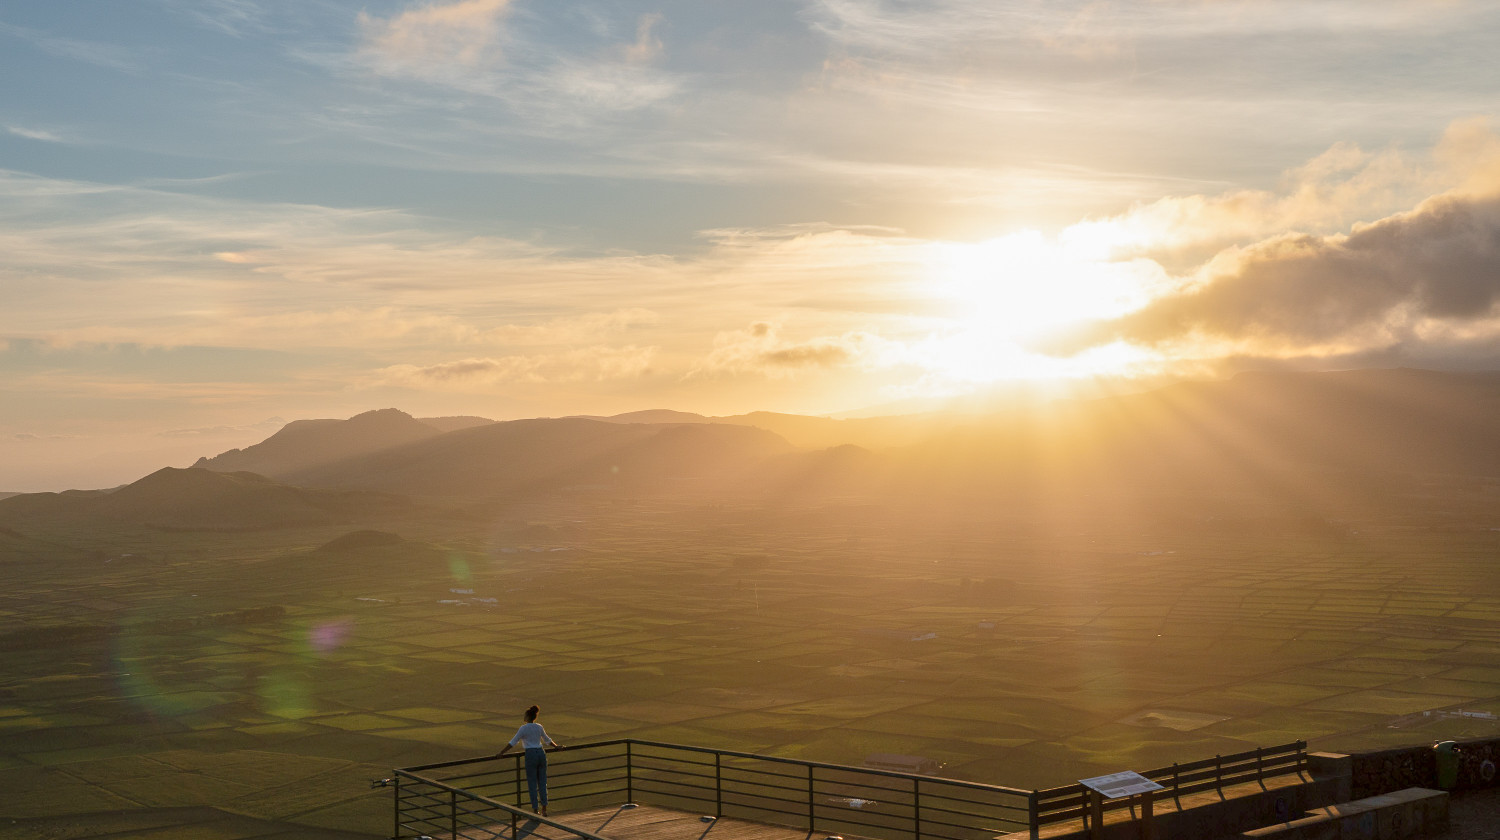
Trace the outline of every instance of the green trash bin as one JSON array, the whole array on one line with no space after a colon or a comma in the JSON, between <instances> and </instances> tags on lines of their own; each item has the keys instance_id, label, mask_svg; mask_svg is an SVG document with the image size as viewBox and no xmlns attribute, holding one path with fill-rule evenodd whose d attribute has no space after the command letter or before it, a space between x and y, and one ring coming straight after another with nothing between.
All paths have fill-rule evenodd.
<instances>
[{"instance_id":1,"label":"green trash bin","mask_svg":"<svg viewBox=\"0 0 1500 840\"><path fill-rule=\"evenodd\" d=\"M1457 742L1449 740L1436 743L1433 748L1436 758L1438 787L1444 790L1451 790L1456 786L1459 773L1461 757L1461 750Z\"/></svg>"}]
</instances>

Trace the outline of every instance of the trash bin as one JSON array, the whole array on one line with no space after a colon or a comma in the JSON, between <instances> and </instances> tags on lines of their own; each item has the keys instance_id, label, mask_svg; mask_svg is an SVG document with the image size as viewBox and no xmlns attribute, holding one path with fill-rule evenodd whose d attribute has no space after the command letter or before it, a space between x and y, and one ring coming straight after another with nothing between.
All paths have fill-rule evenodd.
<instances>
[{"instance_id":1,"label":"trash bin","mask_svg":"<svg viewBox=\"0 0 1500 840\"><path fill-rule=\"evenodd\" d=\"M1437 786L1444 790L1452 790L1457 784L1461 758L1461 750L1457 742L1449 740L1436 743L1433 748L1435 754L1437 769Z\"/></svg>"}]
</instances>

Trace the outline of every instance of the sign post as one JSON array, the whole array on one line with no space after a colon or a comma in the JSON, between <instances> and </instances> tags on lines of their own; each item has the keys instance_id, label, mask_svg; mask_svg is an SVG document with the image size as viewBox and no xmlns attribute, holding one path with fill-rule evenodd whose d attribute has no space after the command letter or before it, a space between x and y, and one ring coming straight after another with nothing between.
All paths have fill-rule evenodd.
<instances>
[{"instance_id":1,"label":"sign post","mask_svg":"<svg viewBox=\"0 0 1500 840\"><path fill-rule=\"evenodd\" d=\"M1154 840L1152 793L1166 788L1134 771L1126 771L1079 781L1090 791L1090 833L1093 840L1102 840L1103 824L1103 800L1140 796L1141 812L1139 820L1140 840Z\"/></svg>"}]
</instances>

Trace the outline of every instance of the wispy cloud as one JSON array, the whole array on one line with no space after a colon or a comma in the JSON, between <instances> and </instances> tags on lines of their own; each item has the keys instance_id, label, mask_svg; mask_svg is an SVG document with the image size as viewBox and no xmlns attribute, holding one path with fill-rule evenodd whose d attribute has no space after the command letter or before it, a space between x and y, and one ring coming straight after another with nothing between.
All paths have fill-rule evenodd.
<instances>
[{"instance_id":1,"label":"wispy cloud","mask_svg":"<svg viewBox=\"0 0 1500 840\"><path fill-rule=\"evenodd\" d=\"M365 384L423 389L470 391L504 383L555 383L637 378L649 372L658 348L651 346L614 346L594 345L556 353L470 358L425 365L401 364L384 367L370 376Z\"/></svg>"},{"instance_id":2,"label":"wispy cloud","mask_svg":"<svg viewBox=\"0 0 1500 840\"><path fill-rule=\"evenodd\" d=\"M503 32L502 24L511 0L458 0L446 3L434 2L416 6L389 18L379 18L360 11L358 21L363 39L360 50L382 72L397 74L407 73L426 78L444 79L500 60L499 46Z\"/></svg>"},{"instance_id":3,"label":"wispy cloud","mask_svg":"<svg viewBox=\"0 0 1500 840\"><path fill-rule=\"evenodd\" d=\"M150 50L128 48L106 42L57 36L36 29L0 22L0 36L7 36L23 40L45 53L56 56L118 71L136 73L145 70L145 59L151 54Z\"/></svg>"},{"instance_id":4,"label":"wispy cloud","mask_svg":"<svg viewBox=\"0 0 1500 840\"><path fill-rule=\"evenodd\" d=\"M235 37L244 37L266 31L269 14L265 7L256 0L156 0L171 10L189 17L201 25Z\"/></svg>"},{"instance_id":5,"label":"wispy cloud","mask_svg":"<svg viewBox=\"0 0 1500 840\"><path fill-rule=\"evenodd\" d=\"M792 376L804 371L842 368L874 363L875 358L888 343L876 335L865 332L849 332L841 335L817 337L799 341L783 338L778 323L756 322L743 329L721 332L714 337L713 349L686 373L687 378L727 374L755 374L776 378Z\"/></svg>"},{"instance_id":6,"label":"wispy cloud","mask_svg":"<svg viewBox=\"0 0 1500 840\"><path fill-rule=\"evenodd\" d=\"M648 64L660 57L663 51L663 42L654 31L662 22L663 16L659 13L652 13L641 16L637 24L635 41L624 48L623 55L628 64Z\"/></svg>"},{"instance_id":7,"label":"wispy cloud","mask_svg":"<svg viewBox=\"0 0 1500 840\"><path fill-rule=\"evenodd\" d=\"M13 135L34 140L56 143L65 142L62 137L52 131L16 126L6 126L7 131Z\"/></svg>"}]
</instances>

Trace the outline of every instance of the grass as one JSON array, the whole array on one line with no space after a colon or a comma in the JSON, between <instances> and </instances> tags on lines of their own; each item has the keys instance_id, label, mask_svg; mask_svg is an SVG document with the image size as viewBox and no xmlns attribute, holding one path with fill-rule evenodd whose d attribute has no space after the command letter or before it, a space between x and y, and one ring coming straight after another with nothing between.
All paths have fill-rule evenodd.
<instances>
[{"instance_id":1,"label":"grass","mask_svg":"<svg viewBox=\"0 0 1500 840\"><path fill-rule=\"evenodd\" d=\"M389 796L366 791L365 780L399 766L494 752L510 738L526 705L539 702L548 731L565 744L633 736L856 765L876 752L922 755L947 763L946 774L1027 787L1310 738L1314 749L1408 743L1495 725L1436 718L1391 731L1391 719L1432 708L1500 708L1500 633L1490 629L1500 601L1476 587L1465 558L1488 557L1455 535L1417 534L1327 546L1312 538L1156 535L1123 553L1099 551L1089 535L942 535L945 525L872 523L864 540L828 539L811 524L769 531L764 568L726 570L748 536L674 526L689 514L663 503L633 507L629 518L608 511L558 508L553 518L590 520L589 546L560 565L470 558L465 588L501 600L499 607L438 605L454 583L391 563L361 579L358 560L284 563L273 586L258 578L260 561L340 535L327 529L271 535L52 535L153 557L170 541L173 563L96 569L86 549L42 563L9 562L0 633L34 625L155 620L194 614L192 594L218 590L287 609L283 620L166 633L130 624L98 644L0 651L0 786L0 815L11 819L172 806L222 806L261 819L389 834ZM483 528L455 522L452 543L484 544ZM110 600L131 604L127 611L96 609ZM355 602L370 593L391 603Z\"/></svg>"}]
</instances>

